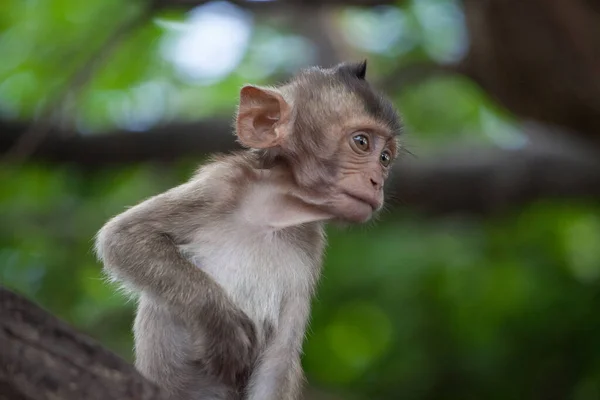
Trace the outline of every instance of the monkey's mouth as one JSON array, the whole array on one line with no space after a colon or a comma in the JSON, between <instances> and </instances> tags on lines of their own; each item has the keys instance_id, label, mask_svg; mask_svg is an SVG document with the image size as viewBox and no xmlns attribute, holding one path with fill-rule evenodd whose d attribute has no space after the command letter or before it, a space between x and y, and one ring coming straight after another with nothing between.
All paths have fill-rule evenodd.
<instances>
[{"instance_id":1,"label":"monkey's mouth","mask_svg":"<svg viewBox=\"0 0 600 400\"><path fill-rule=\"evenodd\" d=\"M351 193L347 191L344 191L343 194L355 200L370 206L372 210L372 211L376 211L379 207L379 203L375 198L354 193Z\"/></svg>"}]
</instances>

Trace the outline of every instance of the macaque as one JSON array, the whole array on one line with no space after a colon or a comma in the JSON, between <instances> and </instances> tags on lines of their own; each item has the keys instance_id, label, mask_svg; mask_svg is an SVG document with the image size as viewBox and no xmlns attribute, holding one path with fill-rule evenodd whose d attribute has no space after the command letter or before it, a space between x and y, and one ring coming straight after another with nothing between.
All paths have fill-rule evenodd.
<instances>
[{"instance_id":1,"label":"macaque","mask_svg":"<svg viewBox=\"0 0 600 400\"><path fill-rule=\"evenodd\" d=\"M311 299L320 274L325 243L324 225L328 222L365 223L383 207L384 184L397 153L401 121L391 102L373 89L365 79L365 62L343 63L330 69L310 68L300 72L288 82L276 87L245 86L241 89L235 125L237 140L246 149L216 157L200 168L188 182L144 201L108 221L96 235L96 252L108 276L137 296L138 306L134 326L136 368L177 400L294 400L300 398L303 377L301 352L310 312Z\"/></svg>"}]
</instances>

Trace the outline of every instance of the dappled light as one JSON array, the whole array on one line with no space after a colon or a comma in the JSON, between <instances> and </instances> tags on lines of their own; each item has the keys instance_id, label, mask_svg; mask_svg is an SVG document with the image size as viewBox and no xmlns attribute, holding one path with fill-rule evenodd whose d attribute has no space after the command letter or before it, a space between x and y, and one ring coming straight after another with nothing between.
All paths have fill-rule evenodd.
<instances>
[{"instance_id":1,"label":"dappled light","mask_svg":"<svg viewBox=\"0 0 600 400\"><path fill-rule=\"evenodd\" d=\"M368 59L367 80L387 94L399 110L404 124L399 158L386 187L386 206L373 222L355 227L328 226L329 241L304 346L303 365L307 375L306 400L370 399L437 400L471 399L596 400L600 397L600 161L600 71L598 57L600 15L590 2L515 2L462 0L331 0L320 2L285 1L101 0L3 0L0 9L0 284L39 304L130 363L133 357L131 328L136 303L105 278L93 250L94 236L107 220L139 202L184 182L213 154L239 149L231 127L243 84L272 85L285 81L302 67Z\"/></svg>"},{"instance_id":2,"label":"dappled light","mask_svg":"<svg viewBox=\"0 0 600 400\"><path fill-rule=\"evenodd\" d=\"M170 25L163 23L162 27L169 28L170 35L166 37L163 47L164 56L174 63L177 71L184 81L191 82L208 83L222 79L234 70L238 65L246 51L252 26L251 16L243 10L229 3L223 2L214 2L196 8L190 11L184 23Z\"/></svg>"}]
</instances>

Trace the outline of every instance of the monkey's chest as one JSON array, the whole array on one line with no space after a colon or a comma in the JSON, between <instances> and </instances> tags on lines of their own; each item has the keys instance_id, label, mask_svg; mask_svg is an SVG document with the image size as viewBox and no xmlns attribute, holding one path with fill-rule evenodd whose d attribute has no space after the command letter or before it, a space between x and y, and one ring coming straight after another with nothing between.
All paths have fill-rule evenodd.
<instances>
[{"instance_id":1,"label":"monkey's chest","mask_svg":"<svg viewBox=\"0 0 600 400\"><path fill-rule=\"evenodd\" d=\"M219 235L207 233L191 244L182 249L193 263L207 273L220 284L233 301L251 318L260 325L264 323L277 327L282 304L286 296L308 296L312 290L317 271L313 261L314 255L309 254L305 249L301 249L274 235L252 234L243 230L238 232L231 232L227 235Z\"/></svg>"}]
</instances>

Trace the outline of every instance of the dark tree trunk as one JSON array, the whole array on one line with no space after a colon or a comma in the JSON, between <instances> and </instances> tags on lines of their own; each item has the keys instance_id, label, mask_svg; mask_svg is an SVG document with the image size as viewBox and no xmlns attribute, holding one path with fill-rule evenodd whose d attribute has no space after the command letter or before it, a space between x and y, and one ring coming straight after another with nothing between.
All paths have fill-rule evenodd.
<instances>
[{"instance_id":1,"label":"dark tree trunk","mask_svg":"<svg viewBox=\"0 0 600 400\"><path fill-rule=\"evenodd\" d=\"M464 0L464 6L470 41L470 51L464 62L465 71L493 97L518 116L535 119L567 128L596 144L600 143L600 2L592 0Z\"/></svg>"},{"instance_id":2,"label":"dark tree trunk","mask_svg":"<svg viewBox=\"0 0 600 400\"><path fill-rule=\"evenodd\" d=\"M154 385L145 379L128 363L24 298L12 292L0 287L0 400L106 400L117 399L140 400L159 400L165 398Z\"/></svg>"}]
</instances>

